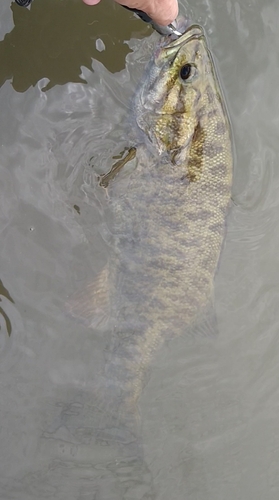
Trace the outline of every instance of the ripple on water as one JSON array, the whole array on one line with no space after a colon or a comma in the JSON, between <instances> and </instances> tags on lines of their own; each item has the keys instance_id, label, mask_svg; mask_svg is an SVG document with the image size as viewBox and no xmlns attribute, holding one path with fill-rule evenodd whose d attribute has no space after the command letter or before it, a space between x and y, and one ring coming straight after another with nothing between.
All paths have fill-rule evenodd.
<instances>
[{"instance_id":1,"label":"ripple on water","mask_svg":"<svg viewBox=\"0 0 279 500\"><path fill-rule=\"evenodd\" d=\"M130 98L142 73L153 40L147 39L140 46L135 39L128 42L134 52L128 55L126 70L113 75L99 62L93 61L94 72L82 66L81 75L89 84L69 83L44 92L48 80L44 79L23 94L16 93L8 82L1 88L0 223L1 249L0 323L1 417L1 489L8 498L50 498L107 498L105 491L101 497L99 482L103 478L108 491L114 490L114 461L107 469L103 463L110 460L107 447L94 449L92 424L95 409L92 391L103 362L106 338L64 315L63 308L68 296L96 276L108 259L111 250L103 235L106 226L106 199L96 193L96 176L109 170L112 160L133 138L130 129ZM277 34L278 8L275 3L263 4L258 0L247 3L200 0L190 17L205 25L220 67L235 135L236 153L233 200L222 258L216 281L216 303L219 332L215 339L195 342L182 338L165 346L156 361L142 403L145 452L161 498L189 499L244 498L278 498L278 368L279 364L278 337L278 249L279 245L278 218L278 60L279 43Z\"/></svg>"}]
</instances>

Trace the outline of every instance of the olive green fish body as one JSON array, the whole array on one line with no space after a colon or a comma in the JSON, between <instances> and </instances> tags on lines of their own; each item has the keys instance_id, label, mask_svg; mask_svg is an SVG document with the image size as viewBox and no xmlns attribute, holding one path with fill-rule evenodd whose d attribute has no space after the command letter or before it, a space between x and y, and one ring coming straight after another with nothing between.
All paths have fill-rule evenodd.
<instances>
[{"instance_id":1,"label":"olive green fish body","mask_svg":"<svg viewBox=\"0 0 279 500\"><path fill-rule=\"evenodd\" d=\"M156 52L145 81L137 93L135 105L137 124L147 137L147 144L140 147L137 167L127 179L113 181L109 187L109 196L114 216L115 258L112 262L111 301L115 316L112 347L109 355L107 375L114 385L119 388L126 403L134 404L141 391L144 372L155 349L166 336L185 333L212 299L214 278L225 233L225 220L230 201L232 176L232 151L229 124L212 61L202 29L192 25L179 40L171 42L166 38Z\"/></svg>"}]
</instances>

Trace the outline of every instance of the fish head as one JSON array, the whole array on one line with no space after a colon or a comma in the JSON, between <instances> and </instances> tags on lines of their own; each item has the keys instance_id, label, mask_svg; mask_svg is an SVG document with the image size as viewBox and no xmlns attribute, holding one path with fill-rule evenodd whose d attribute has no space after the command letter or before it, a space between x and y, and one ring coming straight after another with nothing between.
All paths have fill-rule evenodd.
<instances>
[{"instance_id":1,"label":"fish head","mask_svg":"<svg viewBox=\"0 0 279 500\"><path fill-rule=\"evenodd\" d=\"M180 38L173 40L166 36L159 45L155 52L145 81L137 96L137 122L159 154L165 154L172 159L173 163L179 163L185 159L187 147L203 114L207 112L206 99L208 87L215 87L215 79L213 65L202 28L197 25L191 25ZM211 95L217 92L214 88Z\"/></svg>"}]
</instances>

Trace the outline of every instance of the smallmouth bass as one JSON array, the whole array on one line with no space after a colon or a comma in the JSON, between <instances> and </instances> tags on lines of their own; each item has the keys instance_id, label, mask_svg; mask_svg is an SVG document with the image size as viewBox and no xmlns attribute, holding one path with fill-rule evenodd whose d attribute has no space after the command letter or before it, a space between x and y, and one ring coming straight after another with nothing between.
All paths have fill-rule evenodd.
<instances>
[{"instance_id":1,"label":"smallmouth bass","mask_svg":"<svg viewBox=\"0 0 279 500\"><path fill-rule=\"evenodd\" d=\"M177 41L166 37L161 40L155 52L144 81L137 91L135 101L136 123L146 138L146 143L138 148L136 169L124 178L110 179L107 184L109 201L114 218L114 252L110 262L89 292L88 301L98 309L110 307L111 341L106 353L106 365L102 392L105 400L103 414L110 417L104 420L102 436L112 434L115 440L125 439L115 429L122 420L132 430L137 401L142 389L144 374L153 353L163 340L186 332L206 309L212 298L214 280L225 232L225 221L230 201L232 177L232 150L229 124L213 63L202 28L193 24Z\"/></svg>"}]
</instances>

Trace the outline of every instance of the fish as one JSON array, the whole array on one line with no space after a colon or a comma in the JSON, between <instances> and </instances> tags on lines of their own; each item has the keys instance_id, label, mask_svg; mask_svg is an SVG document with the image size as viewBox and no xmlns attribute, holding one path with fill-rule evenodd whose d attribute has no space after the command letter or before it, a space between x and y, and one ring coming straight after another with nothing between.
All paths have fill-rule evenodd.
<instances>
[{"instance_id":1,"label":"fish","mask_svg":"<svg viewBox=\"0 0 279 500\"><path fill-rule=\"evenodd\" d=\"M131 170L122 175L126 167L118 161L115 169L101 178L100 185L106 189L109 208L114 217L110 230L113 241L110 261L86 292L87 299L83 306L83 314L94 315L94 310L109 316L111 328L108 346L105 353L106 361L99 392L103 397L101 439L130 442L135 434L137 407L151 359L165 339L174 338L191 330L207 312L214 296L214 280L226 231L226 220L231 198L233 161L231 128L224 100L204 31L199 25L190 25L180 38L162 37L153 54L143 80L136 92L134 103L135 122L142 143L128 153L128 164L134 158L135 164ZM125 422L126 432L120 431L120 422Z\"/></svg>"}]
</instances>

